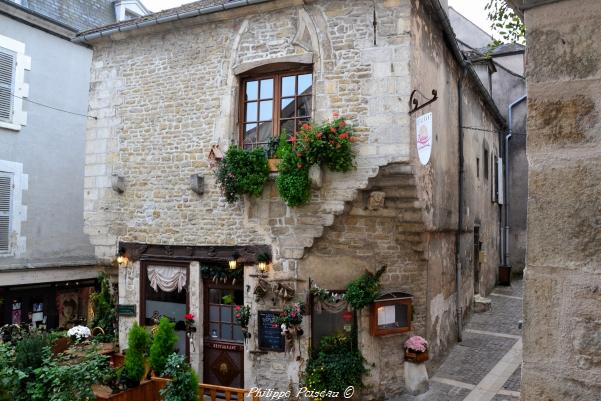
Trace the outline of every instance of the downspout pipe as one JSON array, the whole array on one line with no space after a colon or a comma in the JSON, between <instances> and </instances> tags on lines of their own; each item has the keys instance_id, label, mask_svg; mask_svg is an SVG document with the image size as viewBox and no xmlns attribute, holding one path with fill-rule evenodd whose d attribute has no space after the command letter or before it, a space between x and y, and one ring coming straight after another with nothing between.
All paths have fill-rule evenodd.
<instances>
[{"instance_id":1,"label":"downspout pipe","mask_svg":"<svg viewBox=\"0 0 601 401\"><path fill-rule=\"evenodd\" d=\"M510 217L509 208L510 204L509 200L510 178L510 149L509 145L513 132L513 108L527 99L527 95L523 95L508 106L508 133L505 137L504 146L504 157L505 161L504 182L504 226L503 245L504 243L503 264L505 266L510 266L509 233L510 227L509 220L509 215Z\"/></svg>"},{"instance_id":2,"label":"downspout pipe","mask_svg":"<svg viewBox=\"0 0 601 401\"><path fill-rule=\"evenodd\" d=\"M463 111L462 99L463 93L462 88L464 79L467 72L467 66L464 65L459 79L457 85L458 109L458 200L458 220L455 241L455 273L456 289L455 296L457 320L457 336L458 342L462 342L463 321L462 323L463 312L461 304L461 290L462 286L461 269L461 236L463 229L463 198L464 176L464 149Z\"/></svg>"}]
</instances>

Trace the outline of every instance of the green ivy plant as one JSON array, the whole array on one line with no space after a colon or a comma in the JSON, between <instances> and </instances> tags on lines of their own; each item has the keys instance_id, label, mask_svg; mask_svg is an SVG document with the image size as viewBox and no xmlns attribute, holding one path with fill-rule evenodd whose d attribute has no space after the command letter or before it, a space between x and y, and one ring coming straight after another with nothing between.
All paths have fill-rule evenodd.
<instances>
[{"instance_id":1,"label":"green ivy plant","mask_svg":"<svg viewBox=\"0 0 601 401\"><path fill-rule=\"evenodd\" d=\"M358 310L374 302L374 300L378 297L380 290L380 284L379 279L386 269L386 266L382 266L375 274L367 271L358 278L350 283L347 288L345 295L345 298L349 304L353 309Z\"/></svg>"},{"instance_id":2,"label":"green ivy plant","mask_svg":"<svg viewBox=\"0 0 601 401\"><path fill-rule=\"evenodd\" d=\"M325 394L329 391L343 394L345 389L352 385L357 390L363 388L363 383L362 378L368 371L364 365L364 360L359 350L353 347L353 343L351 338L346 336L326 336L321 338L318 352L314 353L308 361L305 373L305 386L310 390L316 393L321 392Z\"/></svg>"},{"instance_id":3,"label":"green ivy plant","mask_svg":"<svg viewBox=\"0 0 601 401\"><path fill-rule=\"evenodd\" d=\"M159 322L158 328L154 336L153 342L150 351L150 365L156 374L162 376L164 373L168 357L175 351L175 347L178 341L178 338L175 332L175 323L172 323L167 317L163 316Z\"/></svg>"},{"instance_id":4,"label":"green ivy plant","mask_svg":"<svg viewBox=\"0 0 601 401\"><path fill-rule=\"evenodd\" d=\"M174 353L168 357L164 373L173 379L160 391L163 401L197 401L199 396L199 383L197 375L185 361L183 356Z\"/></svg>"},{"instance_id":5,"label":"green ivy plant","mask_svg":"<svg viewBox=\"0 0 601 401\"><path fill-rule=\"evenodd\" d=\"M142 327L137 324L139 323L134 323L128 334L128 347L125 356L124 364L128 379L133 383L138 383L144 378L146 359L151 341L149 333Z\"/></svg>"},{"instance_id":6,"label":"green ivy plant","mask_svg":"<svg viewBox=\"0 0 601 401\"><path fill-rule=\"evenodd\" d=\"M17 392L23 391L20 389L22 380L28 377L26 373L20 370L15 367L15 351L10 343L0 343L0 401L12 401Z\"/></svg>"},{"instance_id":7,"label":"green ivy plant","mask_svg":"<svg viewBox=\"0 0 601 401\"><path fill-rule=\"evenodd\" d=\"M262 196L263 188L269 177L269 170L266 157L265 152L262 148L256 148L252 150L248 150L234 146L230 146L223 159L220 161L215 174L220 187L225 198L228 203L233 203L239 200L242 195L247 194L257 197Z\"/></svg>"}]
</instances>

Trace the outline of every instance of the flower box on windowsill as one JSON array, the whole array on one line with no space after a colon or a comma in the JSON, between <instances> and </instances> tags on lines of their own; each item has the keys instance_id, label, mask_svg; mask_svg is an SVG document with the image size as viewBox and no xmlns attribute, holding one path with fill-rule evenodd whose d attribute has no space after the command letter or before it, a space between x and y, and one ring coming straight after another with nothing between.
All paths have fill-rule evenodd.
<instances>
[{"instance_id":1,"label":"flower box on windowsill","mask_svg":"<svg viewBox=\"0 0 601 401\"><path fill-rule=\"evenodd\" d=\"M422 352L420 351L416 351L408 349L406 349L405 352L405 360L410 362L419 363L427 361L429 358L428 352L427 350Z\"/></svg>"},{"instance_id":2,"label":"flower box on windowsill","mask_svg":"<svg viewBox=\"0 0 601 401\"><path fill-rule=\"evenodd\" d=\"M280 164L281 160L282 159L270 158L268 160L268 167L270 172L275 173L273 172L278 172L278 165Z\"/></svg>"}]
</instances>

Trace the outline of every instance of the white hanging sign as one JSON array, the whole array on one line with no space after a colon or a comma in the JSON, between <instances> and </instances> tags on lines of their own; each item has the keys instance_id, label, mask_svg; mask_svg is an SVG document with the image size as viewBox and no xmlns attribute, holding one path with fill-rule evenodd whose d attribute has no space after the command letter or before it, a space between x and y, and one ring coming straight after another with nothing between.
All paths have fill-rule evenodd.
<instances>
[{"instance_id":1,"label":"white hanging sign","mask_svg":"<svg viewBox=\"0 0 601 401\"><path fill-rule=\"evenodd\" d=\"M432 114L431 112L420 116L416 118L416 140L417 148L419 159L422 165L426 165L429 161L431 153L432 145Z\"/></svg>"}]
</instances>

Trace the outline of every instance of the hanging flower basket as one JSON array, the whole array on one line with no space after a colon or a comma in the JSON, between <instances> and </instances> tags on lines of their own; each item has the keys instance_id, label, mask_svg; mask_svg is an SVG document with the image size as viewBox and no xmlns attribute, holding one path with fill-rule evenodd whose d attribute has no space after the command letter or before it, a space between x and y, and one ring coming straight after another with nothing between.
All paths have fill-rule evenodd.
<instances>
[{"instance_id":1,"label":"hanging flower basket","mask_svg":"<svg viewBox=\"0 0 601 401\"><path fill-rule=\"evenodd\" d=\"M429 359L429 355L427 350L423 352L406 349L405 352L405 360L410 362L419 363L427 361Z\"/></svg>"}]
</instances>

